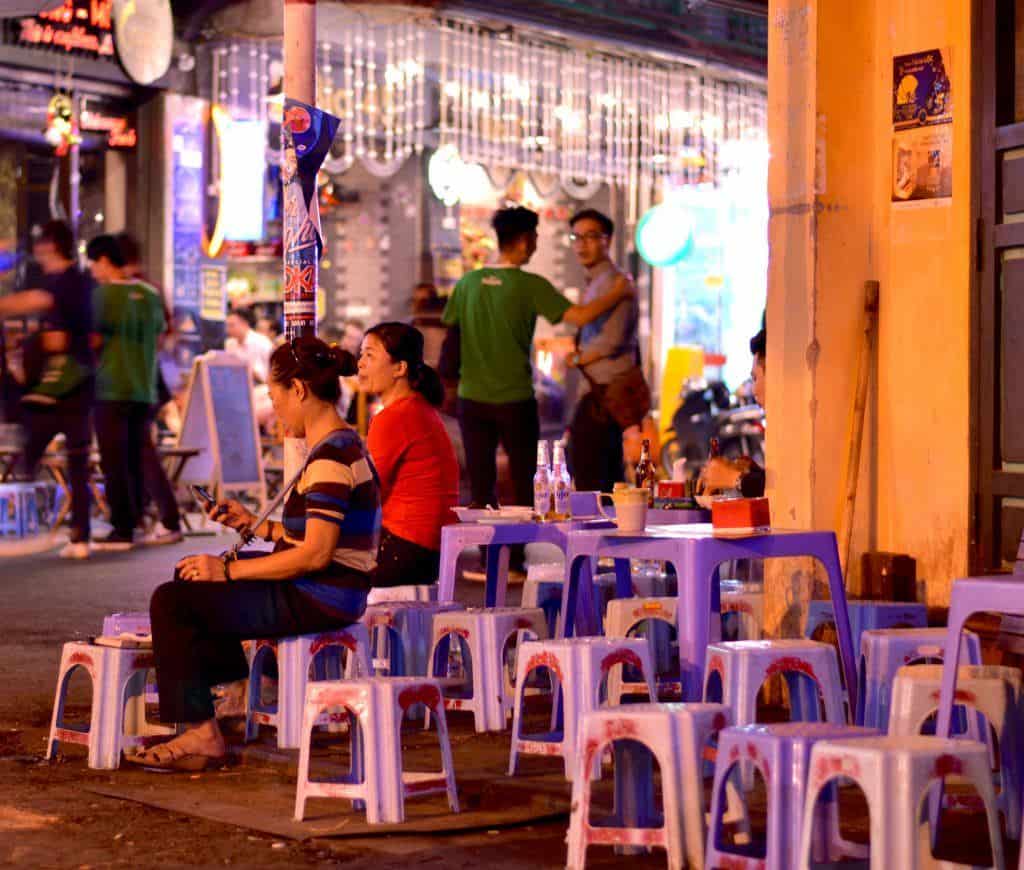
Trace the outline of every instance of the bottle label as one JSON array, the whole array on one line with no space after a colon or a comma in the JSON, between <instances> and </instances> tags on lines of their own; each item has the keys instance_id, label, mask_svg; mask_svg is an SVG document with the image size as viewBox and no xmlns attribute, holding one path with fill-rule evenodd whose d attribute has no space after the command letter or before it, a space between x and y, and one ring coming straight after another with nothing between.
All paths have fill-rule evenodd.
<instances>
[{"instance_id":1,"label":"bottle label","mask_svg":"<svg viewBox=\"0 0 1024 870\"><path fill-rule=\"evenodd\" d=\"M554 487L554 512L561 517L568 517L571 513L571 490L567 482L560 480L555 482Z\"/></svg>"},{"instance_id":2,"label":"bottle label","mask_svg":"<svg viewBox=\"0 0 1024 870\"><path fill-rule=\"evenodd\" d=\"M550 510L551 492L550 483L546 480L534 480L534 513L542 518L546 516Z\"/></svg>"}]
</instances>

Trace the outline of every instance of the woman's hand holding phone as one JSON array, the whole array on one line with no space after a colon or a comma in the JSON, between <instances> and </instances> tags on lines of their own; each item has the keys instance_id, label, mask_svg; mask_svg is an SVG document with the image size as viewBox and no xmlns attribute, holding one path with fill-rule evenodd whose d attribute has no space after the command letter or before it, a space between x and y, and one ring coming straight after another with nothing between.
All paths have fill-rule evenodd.
<instances>
[{"instance_id":1,"label":"woman's hand holding phone","mask_svg":"<svg viewBox=\"0 0 1024 870\"><path fill-rule=\"evenodd\" d=\"M207 513L208 518L230 528L240 532L244 529L250 529L258 518L236 500L229 499L220 502L212 506Z\"/></svg>"}]
</instances>

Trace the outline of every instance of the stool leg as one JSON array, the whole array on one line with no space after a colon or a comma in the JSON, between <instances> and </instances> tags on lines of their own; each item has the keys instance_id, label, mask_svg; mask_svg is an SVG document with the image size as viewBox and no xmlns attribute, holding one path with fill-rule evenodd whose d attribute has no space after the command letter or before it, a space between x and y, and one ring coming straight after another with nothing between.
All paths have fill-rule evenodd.
<instances>
[{"instance_id":1,"label":"stool leg","mask_svg":"<svg viewBox=\"0 0 1024 870\"><path fill-rule=\"evenodd\" d=\"M654 804L654 772L652 755L642 747L630 741L618 741L612 744L614 759L614 800L615 822L618 827L630 828L651 827L653 820L649 810ZM626 855L642 854L644 848L632 846L615 846L615 854Z\"/></svg>"},{"instance_id":2,"label":"stool leg","mask_svg":"<svg viewBox=\"0 0 1024 870\"><path fill-rule=\"evenodd\" d=\"M262 709L262 701L261 682L265 659L269 652L269 648L263 647L256 650L253 655L250 667L249 680L246 702L246 717L245 742L248 743L258 735L259 726L254 715L256 711Z\"/></svg>"},{"instance_id":3,"label":"stool leg","mask_svg":"<svg viewBox=\"0 0 1024 870\"><path fill-rule=\"evenodd\" d=\"M297 773L296 802L294 812L295 821L303 822L307 787L309 779L309 770L312 735L313 728L320 712L318 708L313 705L304 705L302 729L299 745L299 759Z\"/></svg>"},{"instance_id":4,"label":"stool leg","mask_svg":"<svg viewBox=\"0 0 1024 870\"><path fill-rule=\"evenodd\" d=\"M59 669L50 729L46 747L45 759L49 760L53 758L56 752L58 743L57 732L58 728L64 727L63 719L67 688L73 668L66 668L67 652L62 655L62 661Z\"/></svg>"},{"instance_id":5,"label":"stool leg","mask_svg":"<svg viewBox=\"0 0 1024 870\"><path fill-rule=\"evenodd\" d=\"M278 665L279 669L278 692L278 716L277 743L279 749L296 749L299 745L302 716L308 678L308 671L311 661L302 641L297 639L279 644Z\"/></svg>"},{"instance_id":6,"label":"stool leg","mask_svg":"<svg viewBox=\"0 0 1024 870\"><path fill-rule=\"evenodd\" d=\"M451 747L443 703L439 702L436 708L436 715L437 729L442 761L442 769L445 775L447 796L450 810L454 813L460 813L460 805L457 790Z\"/></svg>"},{"instance_id":7,"label":"stool leg","mask_svg":"<svg viewBox=\"0 0 1024 870\"><path fill-rule=\"evenodd\" d=\"M120 683L119 675L112 665L105 662L100 668L100 674L94 682L90 733L88 766L92 769L114 770L119 767L124 718L124 688Z\"/></svg>"}]
</instances>

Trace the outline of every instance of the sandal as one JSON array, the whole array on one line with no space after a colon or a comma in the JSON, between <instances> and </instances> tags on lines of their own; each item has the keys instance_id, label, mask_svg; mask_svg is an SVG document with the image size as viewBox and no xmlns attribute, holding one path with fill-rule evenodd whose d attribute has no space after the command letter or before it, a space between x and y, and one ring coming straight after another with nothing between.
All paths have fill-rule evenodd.
<instances>
[{"instance_id":1,"label":"sandal","mask_svg":"<svg viewBox=\"0 0 1024 870\"><path fill-rule=\"evenodd\" d=\"M180 746L175 739L166 743L155 746L141 753L125 757L128 762L153 770L184 772L201 772L209 766L220 767L226 765L227 755L212 756L190 752Z\"/></svg>"}]
</instances>

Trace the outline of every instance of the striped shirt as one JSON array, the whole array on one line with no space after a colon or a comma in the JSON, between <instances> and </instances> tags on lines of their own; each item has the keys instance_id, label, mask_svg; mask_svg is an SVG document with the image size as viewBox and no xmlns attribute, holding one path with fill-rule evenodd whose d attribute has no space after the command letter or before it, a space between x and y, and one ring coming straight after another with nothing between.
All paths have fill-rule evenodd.
<instances>
[{"instance_id":1,"label":"striped shirt","mask_svg":"<svg viewBox=\"0 0 1024 870\"><path fill-rule=\"evenodd\" d=\"M331 566L324 574L343 576L352 572L368 573L375 569L381 528L381 498L377 474L357 433L351 429L339 429L332 433L312 450L301 475L285 503L283 511L284 538L278 543L278 550L300 545L304 540L307 520L315 519L333 523L339 527L339 535Z\"/></svg>"}]
</instances>

